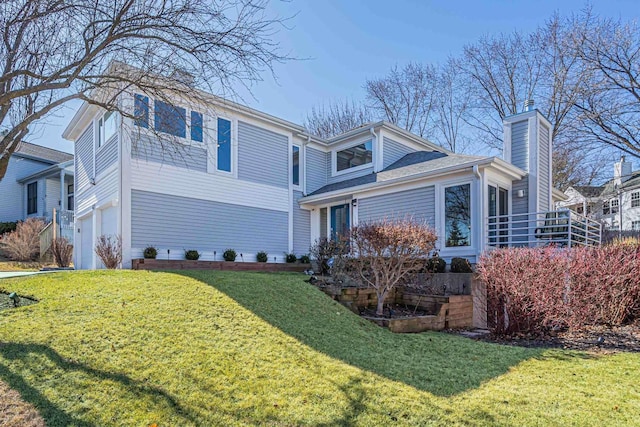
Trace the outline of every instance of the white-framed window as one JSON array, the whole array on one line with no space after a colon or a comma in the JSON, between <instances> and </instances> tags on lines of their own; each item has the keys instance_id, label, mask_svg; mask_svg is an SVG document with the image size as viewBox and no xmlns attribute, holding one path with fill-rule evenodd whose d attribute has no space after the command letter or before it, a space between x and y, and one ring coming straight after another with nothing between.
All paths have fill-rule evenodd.
<instances>
[{"instance_id":1,"label":"white-framed window","mask_svg":"<svg viewBox=\"0 0 640 427\"><path fill-rule=\"evenodd\" d=\"M445 248L464 247L471 246L472 235L471 230L471 182L456 184L443 187L444 231L444 244Z\"/></svg>"},{"instance_id":2,"label":"white-framed window","mask_svg":"<svg viewBox=\"0 0 640 427\"><path fill-rule=\"evenodd\" d=\"M38 197L38 185L37 181L27 184L27 215L35 214L38 210L38 205L37 201Z\"/></svg>"},{"instance_id":3,"label":"white-framed window","mask_svg":"<svg viewBox=\"0 0 640 427\"><path fill-rule=\"evenodd\" d=\"M217 121L217 142L216 165L216 170L224 172L232 172L232 159L233 155L232 144L232 121L218 116Z\"/></svg>"},{"instance_id":4,"label":"white-framed window","mask_svg":"<svg viewBox=\"0 0 640 427\"><path fill-rule=\"evenodd\" d=\"M291 162L292 171L291 169L292 177L292 186L300 186L300 167L301 163L300 159L301 155L300 147L296 145L292 145Z\"/></svg>"},{"instance_id":5,"label":"white-framed window","mask_svg":"<svg viewBox=\"0 0 640 427\"><path fill-rule=\"evenodd\" d=\"M117 129L117 120L118 114L112 111L108 111L98 120L97 141L97 147L99 148L103 146L105 142L109 140L116 133Z\"/></svg>"},{"instance_id":6,"label":"white-framed window","mask_svg":"<svg viewBox=\"0 0 640 427\"><path fill-rule=\"evenodd\" d=\"M635 191L631 193L631 208L640 207L640 191Z\"/></svg>"},{"instance_id":7,"label":"white-framed window","mask_svg":"<svg viewBox=\"0 0 640 427\"><path fill-rule=\"evenodd\" d=\"M611 209L610 213L613 214L615 214L619 212L619 200L617 199L612 199L610 202Z\"/></svg>"},{"instance_id":8,"label":"white-framed window","mask_svg":"<svg viewBox=\"0 0 640 427\"><path fill-rule=\"evenodd\" d=\"M340 174L366 168L373 164L373 140L363 141L346 148L333 152L333 174Z\"/></svg>"},{"instance_id":9,"label":"white-framed window","mask_svg":"<svg viewBox=\"0 0 640 427\"><path fill-rule=\"evenodd\" d=\"M640 220L635 220L633 221L632 222L632 227L631 227L633 231L640 231Z\"/></svg>"},{"instance_id":10,"label":"white-framed window","mask_svg":"<svg viewBox=\"0 0 640 427\"><path fill-rule=\"evenodd\" d=\"M149 97L141 94L134 94L134 125L141 128L148 129L151 127L157 132L163 133L199 143L204 143L204 117L201 112L174 105L159 99L153 99L153 104L152 106Z\"/></svg>"},{"instance_id":11,"label":"white-framed window","mask_svg":"<svg viewBox=\"0 0 640 427\"><path fill-rule=\"evenodd\" d=\"M607 215L610 214L611 209L610 207L610 203L608 200L604 200L606 201L603 201L603 206L602 211L603 215Z\"/></svg>"}]
</instances>

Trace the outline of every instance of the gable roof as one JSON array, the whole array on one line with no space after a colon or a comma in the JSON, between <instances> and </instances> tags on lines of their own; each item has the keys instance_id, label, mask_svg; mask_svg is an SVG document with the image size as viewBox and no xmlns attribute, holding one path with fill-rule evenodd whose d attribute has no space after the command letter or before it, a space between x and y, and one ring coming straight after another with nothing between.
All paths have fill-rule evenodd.
<instances>
[{"instance_id":1,"label":"gable roof","mask_svg":"<svg viewBox=\"0 0 640 427\"><path fill-rule=\"evenodd\" d=\"M604 187L602 186L573 186L571 187L583 196L588 197L596 197L600 195L604 189Z\"/></svg>"},{"instance_id":2,"label":"gable roof","mask_svg":"<svg viewBox=\"0 0 640 427\"><path fill-rule=\"evenodd\" d=\"M61 163L73 160L74 156L71 154L39 145L22 141L13 154L54 164Z\"/></svg>"}]
</instances>

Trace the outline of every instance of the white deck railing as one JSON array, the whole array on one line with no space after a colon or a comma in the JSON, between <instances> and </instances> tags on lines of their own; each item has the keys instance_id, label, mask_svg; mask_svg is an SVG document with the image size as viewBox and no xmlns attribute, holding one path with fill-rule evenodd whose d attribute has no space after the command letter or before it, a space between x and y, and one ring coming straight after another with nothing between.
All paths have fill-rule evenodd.
<instances>
[{"instance_id":1,"label":"white deck railing","mask_svg":"<svg viewBox=\"0 0 640 427\"><path fill-rule=\"evenodd\" d=\"M600 223L569 210L564 209L554 211L492 216L488 217L485 226L485 239L486 247L536 247L554 245L564 247L587 246L599 246L602 241L602 227Z\"/></svg>"}]
</instances>

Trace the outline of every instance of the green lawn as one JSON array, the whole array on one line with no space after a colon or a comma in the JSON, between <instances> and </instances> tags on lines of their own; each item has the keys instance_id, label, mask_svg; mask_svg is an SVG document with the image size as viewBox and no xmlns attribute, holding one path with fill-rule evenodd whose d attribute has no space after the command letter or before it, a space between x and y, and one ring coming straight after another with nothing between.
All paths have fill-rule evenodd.
<instances>
[{"instance_id":1,"label":"green lawn","mask_svg":"<svg viewBox=\"0 0 640 427\"><path fill-rule=\"evenodd\" d=\"M37 408L49 426L122 426L257 425L509 425L638 425L640 417L640 354L623 353L605 356L555 350L533 350L477 342L441 333L395 335L359 318L303 281L303 275L218 272L159 273L124 271L60 273L0 281L0 289L37 297L39 304L0 312L0 378Z\"/></svg>"}]
</instances>

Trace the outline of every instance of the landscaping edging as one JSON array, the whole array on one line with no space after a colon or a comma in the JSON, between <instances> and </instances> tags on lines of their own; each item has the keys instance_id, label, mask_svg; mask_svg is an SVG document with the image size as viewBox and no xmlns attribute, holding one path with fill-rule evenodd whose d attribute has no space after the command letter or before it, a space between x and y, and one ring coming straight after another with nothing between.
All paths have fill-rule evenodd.
<instances>
[{"instance_id":1,"label":"landscaping edging","mask_svg":"<svg viewBox=\"0 0 640 427\"><path fill-rule=\"evenodd\" d=\"M175 260L140 259L132 259L132 270L214 270L237 271L279 272L303 272L311 268L311 264L289 263L278 263L244 262L213 261Z\"/></svg>"}]
</instances>

